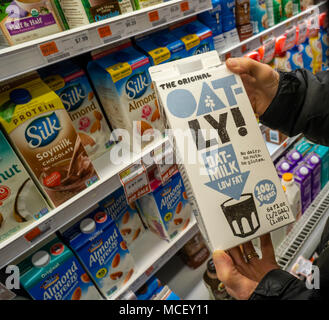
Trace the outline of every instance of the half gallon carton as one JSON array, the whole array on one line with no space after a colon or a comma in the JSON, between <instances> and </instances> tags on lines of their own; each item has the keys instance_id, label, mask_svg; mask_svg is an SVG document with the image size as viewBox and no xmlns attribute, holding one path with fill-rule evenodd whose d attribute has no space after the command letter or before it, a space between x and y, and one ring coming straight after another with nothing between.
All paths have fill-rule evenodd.
<instances>
[{"instance_id":1,"label":"half gallon carton","mask_svg":"<svg viewBox=\"0 0 329 320\"><path fill-rule=\"evenodd\" d=\"M179 232L187 227L190 221L191 215L191 207L188 201L187 195L183 181L180 173L176 173L170 180L163 185L160 185L150 193L143 196L137 201L145 221L151 231L163 239L168 241L175 237Z\"/></svg>"},{"instance_id":2,"label":"half gallon carton","mask_svg":"<svg viewBox=\"0 0 329 320\"><path fill-rule=\"evenodd\" d=\"M56 238L18 264L21 276L20 280L23 286L34 300L101 300L102 298L95 286L82 266L69 248L57 238Z\"/></svg>"},{"instance_id":3,"label":"half gallon carton","mask_svg":"<svg viewBox=\"0 0 329 320\"><path fill-rule=\"evenodd\" d=\"M140 239L141 235L145 232L145 229L138 212L135 203L128 204L126 198L125 193L123 187L121 187L108 196L99 203L100 207L104 209L111 217L115 222L120 231L121 235L127 243L129 248L136 240Z\"/></svg>"},{"instance_id":4,"label":"half gallon carton","mask_svg":"<svg viewBox=\"0 0 329 320\"><path fill-rule=\"evenodd\" d=\"M99 59L95 56L96 59L88 64L88 71L99 96L103 107L108 117L113 129L126 129L130 136L130 142L134 142L138 143L142 140L141 146L144 146L152 140L154 128L162 132L164 128L157 105L155 93L151 86L151 80L147 69L150 67L149 58L142 53L133 48L129 40L119 46L102 53Z\"/></svg>"},{"instance_id":5,"label":"half gallon carton","mask_svg":"<svg viewBox=\"0 0 329 320\"><path fill-rule=\"evenodd\" d=\"M44 81L60 98L65 108L68 112L73 124L90 159L94 160L98 158L110 149L114 145L114 141L111 141L111 132L93 90L85 73L79 66L69 61L63 61L63 62L41 70L40 74Z\"/></svg>"},{"instance_id":6,"label":"half gallon carton","mask_svg":"<svg viewBox=\"0 0 329 320\"><path fill-rule=\"evenodd\" d=\"M58 206L79 193L98 180L98 176L83 146L80 138L74 128L72 122L59 97L38 77L25 83L23 78L7 83L0 88L0 123L9 136L16 150L25 161L34 178L53 206Z\"/></svg>"},{"instance_id":7,"label":"half gallon carton","mask_svg":"<svg viewBox=\"0 0 329 320\"><path fill-rule=\"evenodd\" d=\"M280 182L260 130L240 77L230 72L221 64L217 53L213 51L197 56L191 57L150 68L150 73L156 87L158 99L165 113L175 139L176 149L182 161L181 169L187 176L186 182L189 192L188 196L195 199L200 213L197 217L204 233L213 249L228 249L293 222L294 218L285 196Z\"/></svg>"},{"instance_id":8,"label":"half gallon carton","mask_svg":"<svg viewBox=\"0 0 329 320\"><path fill-rule=\"evenodd\" d=\"M77 255L84 266L104 296L109 297L121 287L125 285L132 275L134 271L134 263L125 242L121 236L119 231L114 222L108 214L99 208L96 209L63 233L64 238Z\"/></svg>"},{"instance_id":9,"label":"half gallon carton","mask_svg":"<svg viewBox=\"0 0 329 320\"><path fill-rule=\"evenodd\" d=\"M304 162L308 168L309 169L311 170L311 187L312 201L313 201L321 190L321 157L314 152L310 152L304 159Z\"/></svg>"},{"instance_id":10,"label":"half gallon carton","mask_svg":"<svg viewBox=\"0 0 329 320\"><path fill-rule=\"evenodd\" d=\"M9 238L14 234L40 218L49 212L49 207L29 175L18 157L1 131L0 132L0 243Z\"/></svg>"},{"instance_id":11,"label":"half gallon carton","mask_svg":"<svg viewBox=\"0 0 329 320\"><path fill-rule=\"evenodd\" d=\"M19 0L12 1L4 0L0 2L0 45L13 45L22 43L57 33L62 31L61 21L57 17L55 9L51 0L44 0L40 1L36 0Z\"/></svg>"}]
</instances>

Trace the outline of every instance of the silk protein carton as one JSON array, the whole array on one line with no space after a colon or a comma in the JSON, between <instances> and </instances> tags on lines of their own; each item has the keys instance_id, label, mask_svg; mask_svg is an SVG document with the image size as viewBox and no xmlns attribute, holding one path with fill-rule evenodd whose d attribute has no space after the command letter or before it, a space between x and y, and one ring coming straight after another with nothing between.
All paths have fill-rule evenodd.
<instances>
[{"instance_id":1,"label":"silk protein carton","mask_svg":"<svg viewBox=\"0 0 329 320\"><path fill-rule=\"evenodd\" d=\"M221 63L217 53L213 51L196 56L152 67L149 70L157 91L157 97L166 116L167 124L172 130L177 150L190 184L188 197L193 196L199 209L198 221L212 249L228 249L293 222L294 218L285 196L275 169L267 149L240 77L231 73Z\"/></svg>"}]
</instances>

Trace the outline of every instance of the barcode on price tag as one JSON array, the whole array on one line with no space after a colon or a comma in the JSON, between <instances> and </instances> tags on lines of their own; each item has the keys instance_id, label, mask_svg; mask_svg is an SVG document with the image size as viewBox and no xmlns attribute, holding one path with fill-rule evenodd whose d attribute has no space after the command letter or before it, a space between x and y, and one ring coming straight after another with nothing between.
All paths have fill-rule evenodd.
<instances>
[{"instance_id":1,"label":"barcode on price tag","mask_svg":"<svg viewBox=\"0 0 329 320\"><path fill-rule=\"evenodd\" d=\"M151 189L148 178L147 172L143 164L138 163L132 165L128 168L119 173L119 177L124 189L128 203L134 202L136 200L151 191Z\"/></svg>"}]
</instances>

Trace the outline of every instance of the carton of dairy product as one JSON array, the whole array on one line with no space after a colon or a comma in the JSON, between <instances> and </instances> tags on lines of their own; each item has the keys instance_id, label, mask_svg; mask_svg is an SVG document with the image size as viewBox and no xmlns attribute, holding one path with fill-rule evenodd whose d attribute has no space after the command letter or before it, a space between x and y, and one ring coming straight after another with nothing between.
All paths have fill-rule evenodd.
<instances>
[{"instance_id":1,"label":"carton of dairy product","mask_svg":"<svg viewBox=\"0 0 329 320\"><path fill-rule=\"evenodd\" d=\"M188 56L199 54L213 50L214 50L214 47L211 29L207 27L200 22L195 19L197 18L192 18L171 26L169 28L174 35L184 43L186 50Z\"/></svg>"},{"instance_id":2,"label":"carton of dairy product","mask_svg":"<svg viewBox=\"0 0 329 320\"><path fill-rule=\"evenodd\" d=\"M311 152L313 153L309 153L304 159L304 162L311 171L311 187L312 201L313 201L321 190L321 158L315 152Z\"/></svg>"},{"instance_id":3,"label":"carton of dairy product","mask_svg":"<svg viewBox=\"0 0 329 320\"><path fill-rule=\"evenodd\" d=\"M163 185L161 185L150 193L143 196L137 201L143 216L150 230L161 238L168 241L177 235L179 231L185 229L188 225L190 221L191 209L187 196L182 178L179 172L178 172L167 182Z\"/></svg>"},{"instance_id":4,"label":"carton of dairy product","mask_svg":"<svg viewBox=\"0 0 329 320\"><path fill-rule=\"evenodd\" d=\"M56 207L77 194L98 180L98 176L74 128L71 120L60 99L39 77L27 82L23 78L4 84L0 89L0 122L12 142L17 152L22 156L35 180L52 205Z\"/></svg>"},{"instance_id":5,"label":"carton of dairy product","mask_svg":"<svg viewBox=\"0 0 329 320\"><path fill-rule=\"evenodd\" d=\"M321 188L323 188L329 180L329 147L320 145L314 145L311 151L313 151L320 157L321 161Z\"/></svg>"},{"instance_id":6,"label":"carton of dairy product","mask_svg":"<svg viewBox=\"0 0 329 320\"><path fill-rule=\"evenodd\" d=\"M126 129L130 135L130 142L138 143L142 140L141 146L144 146L149 143L153 133L153 129L157 129L163 131L164 128L157 105L155 93L151 86L151 80L149 76L148 69L150 65L148 57L143 54L132 47L129 41L111 49L107 52L101 54L104 56L88 63L88 71L100 98L102 104L111 124L114 129Z\"/></svg>"},{"instance_id":7,"label":"carton of dairy product","mask_svg":"<svg viewBox=\"0 0 329 320\"><path fill-rule=\"evenodd\" d=\"M111 295L128 281L134 272L134 263L125 242L121 236L119 231L114 222L108 214L99 208L97 208L77 223L62 233L64 238L76 254L102 293L108 299Z\"/></svg>"},{"instance_id":8,"label":"carton of dairy product","mask_svg":"<svg viewBox=\"0 0 329 320\"><path fill-rule=\"evenodd\" d=\"M0 45L14 45L36 39L62 31L62 27L57 17L51 0L14 0L16 1L8 0L4 0L0 2Z\"/></svg>"},{"instance_id":9,"label":"carton of dairy product","mask_svg":"<svg viewBox=\"0 0 329 320\"><path fill-rule=\"evenodd\" d=\"M189 181L191 193L198 205L200 215L197 216L205 237L213 249L227 249L284 226L295 220L287 201L255 116L240 78L227 70L225 65L221 65L217 52L211 52L149 68L161 108L165 114L175 140L176 149L182 161L181 169Z\"/></svg>"},{"instance_id":10,"label":"carton of dairy product","mask_svg":"<svg viewBox=\"0 0 329 320\"><path fill-rule=\"evenodd\" d=\"M111 141L111 132L88 79L85 73L80 67L69 61L63 61L63 62L41 70L40 74L45 83L59 96L73 123L75 128L88 155L91 160L95 160L106 152L114 145L114 141Z\"/></svg>"},{"instance_id":11,"label":"carton of dairy product","mask_svg":"<svg viewBox=\"0 0 329 320\"><path fill-rule=\"evenodd\" d=\"M126 242L129 248L135 240L139 239L145 230L144 226L137 211L135 203L128 204L126 198L125 193L123 187L121 187L108 196L99 203L100 207L104 209L111 217L115 221L118 228L122 236Z\"/></svg>"},{"instance_id":12,"label":"carton of dairy product","mask_svg":"<svg viewBox=\"0 0 329 320\"><path fill-rule=\"evenodd\" d=\"M22 229L34 221L37 220L49 212L49 207L48 205L37 188L21 162L1 131L0 132L0 217L0 243L9 238L15 233Z\"/></svg>"},{"instance_id":13,"label":"carton of dairy product","mask_svg":"<svg viewBox=\"0 0 329 320\"><path fill-rule=\"evenodd\" d=\"M88 275L70 249L57 238L56 238L18 264L21 276L20 280L23 286L34 300L102 300L101 295L95 287Z\"/></svg>"},{"instance_id":14,"label":"carton of dairy product","mask_svg":"<svg viewBox=\"0 0 329 320\"><path fill-rule=\"evenodd\" d=\"M291 172L291 171L293 168L293 167L288 160L284 157L283 158L279 160L279 162L275 165L279 177L281 178L284 173Z\"/></svg>"},{"instance_id":15,"label":"carton of dairy product","mask_svg":"<svg viewBox=\"0 0 329 320\"><path fill-rule=\"evenodd\" d=\"M302 208L302 213L304 213L312 201L312 178L311 171L303 162L296 167L294 168L292 172L294 176L294 180L299 186L301 194Z\"/></svg>"},{"instance_id":16,"label":"carton of dairy product","mask_svg":"<svg viewBox=\"0 0 329 320\"><path fill-rule=\"evenodd\" d=\"M315 145L311 142L309 141L304 137L298 141L294 146L295 149L303 156L304 156L309 152L310 152Z\"/></svg>"},{"instance_id":17,"label":"carton of dairy product","mask_svg":"<svg viewBox=\"0 0 329 320\"><path fill-rule=\"evenodd\" d=\"M184 43L180 40L170 33L168 29L165 29L158 32L147 35L136 39L136 46L143 52L148 55L151 65L156 65L162 63L171 61L183 58L187 56Z\"/></svg>"},{"instance_id":18,"label":"carton of dairy product","mask_svg":"<svg viewBox=\"0 0 329 320\"><path fill-rule=\"evenodd\" d=\"M303 157L301 153L295 149L291 149L285 156L286 160L290 163L292 167L295 167L301 160L302 162Z\"/></svg>"}]
</instances>

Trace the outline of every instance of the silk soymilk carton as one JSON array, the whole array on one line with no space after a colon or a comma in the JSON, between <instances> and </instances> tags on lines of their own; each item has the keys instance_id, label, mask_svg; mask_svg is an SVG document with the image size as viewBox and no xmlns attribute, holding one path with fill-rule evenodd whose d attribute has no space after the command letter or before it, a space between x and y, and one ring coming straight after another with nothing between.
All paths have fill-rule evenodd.
<instances>
[{"instance_id":1,"label":"silk soymilk carton","mask_svg":"<svg viewBox=\"0 0 329 320\"><path fill-rule=\"evenodd\" d=\"M140 217L137 211L136 204L132 203L128 204L126 198L125 193L123 187L121 187L101 201L99 202L99 206L105 209L106 211L116 223L122 236L127 243L128 247L138 239L140 239L141 235L144 233L145 229Z\"/></svg>"},{"instance_id":2,"label":"silk soymilk carton","mask_svg":"<svg viewBox=\"0 0 329 320\"><path fill-rule=\"evenodd\" d=\"M18 264L21 276L20 280L23 286L34 300L101 300L102 298L95 286L82 266L69 248L57 238L56 238Z\"/></svg>"},{"instance_id":3,"label":"silk soymilk carton","mask_svg":"<svg viewBox=\"0 0 329 320\"><path fill-rule=\"evenodd\" d=\"M106 298L109 297L129 280L134 271L134 263L126 244L114 222L108 214L99 208L97 208L77 223L62 233L64 238L79 258L83 265L89 273L99 289Z\"/></svg>"},{"instance_id":4,"label":"silk soymilk carton","mask_svg":"<svg viewBox=\"0 0 329 320\"><path fill-rule=\"evenodd\" d=\"M221 63L217 53L215 51L192 57L149 68L157 91L157 96L166 116L168 125L172 128L177 151L182 159L183 168L188 178L192 197L196 200L200 213L198 218L206 237L213 249L228 249L284 226L295 220L287 201L255 116L247 96L240 77L230 72Z\"/></svg>"},{"instance_id":5,"label":"silk soymilk carton","mask_svg":"<svg viewBox=\"0 0 329 320\"><path fill-rule=\"evenodd\" d=\"M103 107L108 117L113 129L123 129L127 130L130 136L130 142L138 142L142 141L141 145L144 146L152 139L153 129L163 131L163 125L157 105L155 93L151 85L151 80L148 71L150 65L149 58L142 53L133 48L130 41L123 43L119 46L100 53L101 54L93 56L95 60L88 63L88 71L99 96Z\"/></svg>"},{"instance_id":6,"label":"silk soymilk carton","mask_svg":"<svg viewBox=\"0 0 329 320\"><path fill-rule=\"evenodd\" d=\"M45 83L60 97L63 104L69 115L87 153L91 160L95 160L107 151L114 145L114 141L111 141L111 132L88 79L84 71L77 65L70 61L64 61L59 64L54 65L39 71L40 74Z\"/></svg>"},{"instance_id":7,"label":"silk soymilk carton","mask_svg":"<svg viewBox=\"0 0 329 320\"><path fill-rule=\"evenodd\" d=\"M160 184L157 188L150 193L145 195L137 200L137 202L141 210L143 216L150 230L164 240L170 240L176 236L179 232L187 227L190 221L191 209L183 181L179 171L163 185Z\"/></svg>"}]
</instances>

